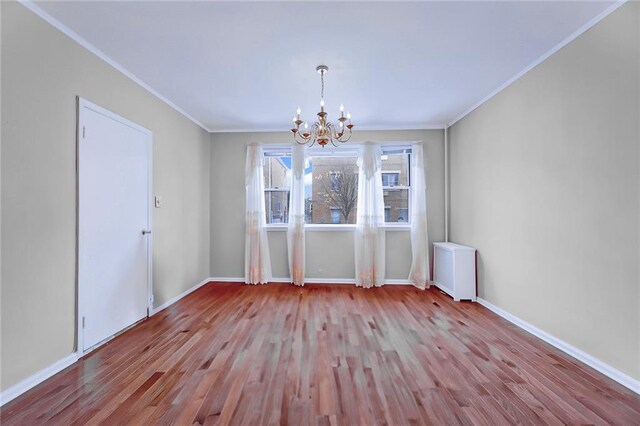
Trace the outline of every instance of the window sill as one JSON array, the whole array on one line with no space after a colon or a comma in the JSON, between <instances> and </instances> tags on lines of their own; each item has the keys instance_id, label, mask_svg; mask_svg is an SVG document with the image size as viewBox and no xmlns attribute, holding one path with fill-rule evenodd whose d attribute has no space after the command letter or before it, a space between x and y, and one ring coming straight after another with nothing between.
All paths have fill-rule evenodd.
<instances>
[{"instance_id":1,"label":"window sill","mask_svg":"<svg viewBox=\"0 0 640 426\"><path fill-rule=\"evenodd\" d=\"M356 228L356 224L310 224L305 226L305 231L317 232L318 231L323 232L321 231L338 232L353 232Z\"/></svg>"},{"instance_id":2,"label":"window sill","mask_svg":"<svg viewBox=\"0 0 640 426\"><path fill-rule=\"evenodd\" d=\"M307 224L305 227L305 231L316 232L353 232L356 228L356 224L350 224L337 225L329 224ZM387 224L382 227L385 231L389 231L393 232L398 231L403 231L407 232L411 230L411 225L405 224L400 225L396 224ZM266 229L269 232L286 232L288 228L287 224L278 224L276 225L267 225Z\"/></svg>"},{"instance_id":3,"label":"window sill","mask_svg":"<svg viewBox=\"0 0 640 426\"><path fill-rule=\"evenodd\" d=\"M383 227L387 231L411 231L411 225L407 224L388 224Z\"/></svg>"}]
</instances>

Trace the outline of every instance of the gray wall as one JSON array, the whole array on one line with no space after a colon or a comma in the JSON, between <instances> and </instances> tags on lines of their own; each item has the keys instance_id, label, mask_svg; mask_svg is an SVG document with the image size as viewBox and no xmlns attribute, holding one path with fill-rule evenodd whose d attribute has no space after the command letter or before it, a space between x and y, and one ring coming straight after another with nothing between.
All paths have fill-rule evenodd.
<instances>
[{"instance_id":1,"label":"gray wall","mask_svg":"<svg viewBox=\"0 0 640 426\"><path fill-rule=\"evenodd\" d=\"M2 21L2 177L2 313L1 389L5 389L73 352L75 343L76 170L76 95L82 96L153 131L154 191L163 197L164 207L154 210L154 281L156 306L186 290L209 275L209 165L210 135L19 4L1 1Z\"/></svg>"},{"instance_id":2,"label":"gray wall","mask_svg":"<svg viewBox=\"0 0 640 426\"><path fill-rule=\"evenodd\" d=\"M249 143L278 144L291 143L291 134L282 132L267 133L212 133L211 158L211 277L244 277L244 225L245 193L244 182L246 147ZM357 131L352 142L363 141L385 142L422 141L424 145L424 154L427 173L428 228L430 241L441 241L444 237L444 159L443 130L408 130L404 131ZM353 231L308 231L306 235L306 276L314 278L355 278ZM408 231L388 231L387 236L387 279L407 279L411 261L410 235ZM286 233L271 231L269 235L270 251L274 278L285 278L289 276L287 261Z\"/></svg>"},{"instance_id":3,"label":"gray wall","mask_svg":"<svg viewBox=\"0 0 640 426\"><path fill-rule=\"evenodd\" d=\"M629 2L452 127L450 132L451 198L451 240L476 247L479 255L479 295L490 302L640 380L640 211L639 207L640 193L640 108L640 50L639 3Z\"/></svg>"}]
</instances>

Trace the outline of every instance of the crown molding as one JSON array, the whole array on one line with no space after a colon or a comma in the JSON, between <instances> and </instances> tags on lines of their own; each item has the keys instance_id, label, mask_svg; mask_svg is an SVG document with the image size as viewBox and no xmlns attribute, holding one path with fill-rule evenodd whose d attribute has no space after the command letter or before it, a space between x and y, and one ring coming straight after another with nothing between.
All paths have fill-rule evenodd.
<instances>
[{"instance_id":1,"label":"crown molding","mask_svg":"<svg viewBox=\"0 0 640 426\"><path fill-rule=\"evenodd\" d=\"M617 0L613 4L596 16L575 31L526 67L478 102L466 110L450 122L446 127L450 127L487 102L503 90L518 80L530 71L571 42L604 19L628 1L629 0Z\"/></svg>"},{"instance_id":2,"label":"crown molding","mask_svg":"<svg viewBox=\"0 0 640 426\"><path fill-rule=\"evenodd\" d=\"M68 27L50 15L42 9L31 0L18 0L22 5L41 18L73 40L136 83L147 91L201 128L211 133L210 129L167 98L162 95L134 74L93 45L79 35Z\"/></svg>"},{"instance_id":3,"label":"crown molding","mask_svg":"<svg viewBox=\"0 0 640 426\"><path fill-rule=\"evenodd\" d=\"M433 130L444 130L447 124L425 124L427 125L413 126L393 126L389 127L379 126L358 126L356 131L410 131ZM209 132L213 134L234 133L290 133L289 129L258 128L256 129L213 129Z\"/></svg>"},{"instance_id":4,"label":"crown molding","mask_svg":"<svg viewBox=\"0 0 640 426\"><path fill-rule=\"evenodd\" d=\"M203 129L212 134L221 133L285 132L289 130L278 130L261 128L248 130L244 129L211 129L185 111L128 70L78 34L43 10L31 0L18 0L21 4L41 18L91 52L172 108ZM440 130L450 127L490 100L503 90L518 80L538 65L608 16L629 0L617 0L609 7L589 21L504 83L452 120L445 124L437 123L431 123L419 126L393 126L385 128L381 126L358 127L360 131L436 130Z\"/></svg>"}]
</instances>

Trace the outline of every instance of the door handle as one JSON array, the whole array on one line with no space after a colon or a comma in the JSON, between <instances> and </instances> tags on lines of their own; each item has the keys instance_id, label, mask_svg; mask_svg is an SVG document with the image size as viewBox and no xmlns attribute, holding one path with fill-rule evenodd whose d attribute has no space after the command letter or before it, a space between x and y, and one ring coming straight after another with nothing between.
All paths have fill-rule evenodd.
<instances>
[{"instance_id":1,"label":"door handle","mask_svg":"<svg viewBox=\"0 0 640 426\"><path fill-rule=\"evenodd\" d=\"M151 230L143 229L142 231L142 235L151 234L152 232Z\"/></svg>"}]
</instances>

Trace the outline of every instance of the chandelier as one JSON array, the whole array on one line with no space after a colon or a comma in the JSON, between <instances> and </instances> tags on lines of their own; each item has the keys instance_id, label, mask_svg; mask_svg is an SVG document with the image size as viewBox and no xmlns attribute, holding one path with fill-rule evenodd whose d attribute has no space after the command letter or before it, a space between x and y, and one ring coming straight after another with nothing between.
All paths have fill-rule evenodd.
<instances>
[{"instance_id":1,"label":"chandelier","mask_svg":"<svg viewBox=\"0 0 640 426\"><path fill-rule=\"evenodd\" d=\"M328 71L328 66L324 65L318 65L315 70L320 74L321 84L321 90L320 111L317 113L318 119L310 128L306 122L300 118L301 110L298 108L293 118L294 127L290 130L293 131L294 141L300 145L304 145L313 146L316 142L323 147L330 143L334 146L339 146L336 142L343 143L348 141L352 134L352 129L354 126L351 122L351 114L348 112L345 117L344 110L344 106L340 104L340 118L338 118L338 127L334 126L330 121L327 121L327 114L324 110L324 76ZM304 129L299 129L302 124Z\"/></svg>"}]
</instances>

